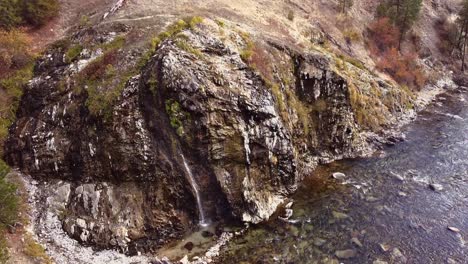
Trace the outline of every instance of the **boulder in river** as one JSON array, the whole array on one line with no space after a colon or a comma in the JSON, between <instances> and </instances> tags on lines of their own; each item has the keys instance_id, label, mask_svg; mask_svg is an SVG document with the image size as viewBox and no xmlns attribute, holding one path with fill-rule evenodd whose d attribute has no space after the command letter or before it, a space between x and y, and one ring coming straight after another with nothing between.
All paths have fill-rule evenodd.
<instances>
[{"instance_id":1,"label":"boulder in river","mask_svg":"<svg viewBox=\"0 0 468 264\"><path fill-rule=\"evenodd\" d=\"M326 242L327 241L321 238L314 238L313 243L314 245L319 247L325 244Z\"/></svg>"},{"instance_id":2,"label":"boulder in river","mask_svg":"<svg viewBox=\"0 0 468 264\"><path fill-rule=\"evenodd\" d=\"M433 184L429 184L429 187L431 190L439 192L443 190L443 186L441 184L431 183Z\"/></svg>"},{"instance_id":3,"label":"boulder in river","mask_svg":"<svg viewBox=\"0 0 468 264\"><path fill-rule=\"evenodd\" d=\"M394 248L391 253L391 256L394 261L394 263L407 263L407 259L403 254L398 248Z\"/></svg>"},{"instance_id":4,"label":"boulder in river","mask_svg":"<svg viewBox=\"0 0 468 264\"><path fill-rule=\"evenodd\" d=\"M188 250L189 251L191 251L193 249L194 245L192 242L187 242L184 246L184 248Z\"/></svg>"},{"instance_id":5,"label":"boulder in river","mask_svg":"<svg viewBox=\"0 0 468 264\"><path fill-rule=\"evenodd\" d=\"M335 219L345 219L349 217L347 214L335 211L333 211L332 214Z\"/></svg>"},{"instance_id":6,"label":"boulder in river","mask_svg":"<svg viewBox=\"0 0 468 264\"><path fill-rule=\"evenodd\" d=\"M338 180L342 180L346 178L346 175L344 173L338 172L336 172L332 174L332 176L333 178Z\"/></svg>"},{"instance_id":7,"label":"boulder in river","mask_svg":"<svg viewBox=\"0 0 468 264\"><path fill-rule=\"evenodd\" d=\"M363 248L363 245L358 238L354 237L351 239L351 242L361 248L362 246Z\"/></svg>"},{"instance_id":8,"label":"boulder in river","mask_svg":"<svg viewBox=\"0 0 468 264\"><path fill-rule=\"evenodd\" d=\"M347 250L339 250L335 252L335 254L338 258L343 259L347 259L354 258L356 256L357 252L355 250L349 249L345 249Z\"/></svg>"},{"instance_id":9,"label":"boulder in river","mask_svg":"<svg viewBox=\"0 0 468 264\"><path fill-rule=\"evenodd\" d=\"M380 260L377 260L373 261L373 264L388 264L388 262Z\"/></svg>"},{"instance_id":10,"label":"boulder in river","mask_svg":"<svg viewBox=\"0 0 468 264\"><path fill-rule=\"evenodd\" d=\"M449 226L448 229L449 230L455 233L459 233L460 232L460 228L459 230L458 228Z\"/></svg>"}]
</instances>

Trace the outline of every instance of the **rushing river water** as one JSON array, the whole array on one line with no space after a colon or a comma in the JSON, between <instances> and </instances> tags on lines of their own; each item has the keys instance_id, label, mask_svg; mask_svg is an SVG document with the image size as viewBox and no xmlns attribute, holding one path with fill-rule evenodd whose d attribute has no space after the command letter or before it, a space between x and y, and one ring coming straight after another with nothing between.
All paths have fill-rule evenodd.
<instances>
[{"instance_id":1,"label":"rushing river water","mask_svg":"<svg viewBox=\"0 0 468 264\"><path fill-rule=\"evenodd\" d=\"M406 141L385 149L372 158L343 161L320 167L314 175L306 179L294 197L292 224L274 218L269 223L248 229L246 234L231 241L223 253L220 263L425 263L468 263L468 91L463 90L440 96L435 103L423 112L415 122L405 128ZM346 178L340 180L329 177L334 172L346 173Z\"/></svg>"}]
</instances>

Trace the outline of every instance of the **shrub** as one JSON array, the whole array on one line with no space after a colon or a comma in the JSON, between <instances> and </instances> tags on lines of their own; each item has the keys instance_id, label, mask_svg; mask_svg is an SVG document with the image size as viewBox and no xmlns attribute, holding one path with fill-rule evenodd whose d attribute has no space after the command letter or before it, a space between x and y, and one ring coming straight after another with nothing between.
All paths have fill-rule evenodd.
<instances>
[{"instance_id":1,"label":"shrub","mask_svg":"<svg viewBox=\"0 0 468 264\"><path fill-rule=\"evenodd\" d=\"M391 76L400 84L406 85L412 88L420 89L425 84L426 80L425 76L422 72L421 67L416 63L416 59L417 55L413 53L401 56L396 48L392 48L386 52L378 62L377 67L381 70L387 73Z\"/></svg>"},{"instance_id":2,"label":"shrub","mask_svg":"<svg viewBox=\"0 0 468 264\"><path fill-rule=\"evenodd\" d=\"M22 68L32 61L32 55L29 49L30 43L30 39L23 33L21 31L15 30L8 31L0 30L0 79L10 74L14 70L20 69Z\"/></svg>"},{"instance_id":3,"label":"shrub","mask_svg":"<svg viewBox=\"0 0 468 264\"><path fill-rule=\"evenodd\" d=\"M85 67L81 72L81 78L82 78L88 81L97 81L105 79L107 77L109 65L116 64L118 55L116 50L112 50L103 54L103 55L92 62Z\"/></svg>"},{"instance_id":4,"label":"shrub","mask_svg":"<svg viewBox=\"0 0 468 264\"><path fill-rule=\"evenodd\" d=\"M244 32L239 32L239 33L245 44L245 47L242 51L241 49L240 56L241 58L245 63L249 63L252 56L253 56L254 52L253 50L255 45L254 46L254 42L251 39L249 34Z\"/></svg>"},{"instance_id":5,"label":"shrub","mask_svg":"<svg viewBox=\"0 0 468 264\"><path fill-rule=\"evenodd\" d=\"M83 50L83 48L82 46L78 44L79 45L75 45L69 48L65 54L65 59L67 63L70 63L77 59L79 55L80 55Z\"/></svg>"},{"instance_id":6,"label":"shrub","mask_svg":"<svg viewBox=\"0 0 468 264\"><path fill-rule=\"evenodd\" d=\"M0 159L0 231L1 233L6 226L14 224L17 218L18 214L18 199L16 195L16 187L12 184L6 181L5 177L10 170L8 166Z\"/></svg>"},{"instance_id":7,"label":"shrub","mask_svg":"<svg viewBox=\"0 0 468 264\"><path fill-rule=\"evenodd\" d=\"M185 134L183 121L189 118L189 114L182 110L181 106L180 105L177 101L171 99L166 101L166 113L168 114L171 126L175 129L177 134L181 136Z\"/></svg>"},{"instance_id":8,"label":"shrub","mask_svg":"<svg viewBox=\"0 0 468 264\"><path fill-rule=\"evenodd\" d=\"M225 28L225 22L219 19L217 19L215 20L219 27L223 28L224 26Z\"/></svg>"},{"instance_id":9,"label":"shrub","mask_svg":"<svg viewBox=\"0 0 468 264\"><path fill-rule=\"evenodd\" d=\"M58 0L24 0L24 6L22 12L24 20L29 24L35 26L40 26L44 24L51 19L57 15L59 10L59 5Z\"/></svg>"},{"instance_id":10,"label":"shrub","mask_svg":"<svg viewBox=\"0 0 468 264\"><path fill-rule=\"evenodd\" d=\"M87 96L86 105L91 113L95 116L103 116L107 119L109 119L112 113L112 107L121 90L114 87L116 89L110 89L104 90L105 86L109 86L116 75L116 71L113 65L117 62L118 55L116 50L112 50L103 54L103 55L92 62L80 72L80 81L82 86L87 86Z\"/></svg>"},{"instance_id":11,"label":"shrub","mask_svg":"<svg viewBox=\"0 0 468 264\"><path fill-rule=\"evenodd\" d=\"M344 39L345 37L346 42L350 44L350 43L355 42L361 40L361 36L360 33L353 29L348 29L343 32Z\"/></svg>"},{"instance_id":12,"label":"shrub","mask_svg":"<svg viewBox=\"0 0 468 264\"><path fill-rule=\"evenodd\" d=\"M8 129L15 120L16 112L17 108L19 104L19 100L23 92L23 86L32 78L33 72L33 63L31 63L22 69L15 72L7 77L0 80L0 94L4 96L0 102L2 104L0 110L0 157L3 149L3 142L8 134Z\"/></svg>"},{"instance_id":13,"label":"shrub","mask_svg":"<svg viewBox=\"0 0 468 264\"><path fill-rule=\"evenodd\" d=\"M385 17L384 18L380 18L376 20L369 25L370 41L368 43L372 53L377 54L384 52L387 50L398 46L399 35L400 35L398 28L393 26L389 18Z\"/></svg>"},{"instance_id":14,"label":"shrub","mask_svg":"<svg viewBox=\"0 0 468 264\"><path fill-rule=\"evenodd\" d=\"M186 23L188 23L190 29L194 29L195 27L203 22L203 18L198 16L194 16L189 19L187 19Z\"/></svg>"},{"instance_id":15,"label":"shrub","mask_svg":"<svg viewBox=\"0 0 468 264\"><path fill-rule=\"evenodd\" d=\"M49 264L53 263L49 257L48 257L44 248L44 247L39 244L32 238L30 234L25 234L24 244L25 243L24 249L24 253L40 263Z\"/></svg>"},{"instance_id":16,"label":"shrub","mask_svg":"<svg viewBox=\"0 0 468 264\"><path fill-rule=\"evenodd\" d=\"M20 15L20 9L18 8L18 4L16 1L10 0L4 0L0 1L0 28L6 29L9 30L15 27L21 23L22 19Z\"/></svg>"},{"instance_id":17,"label":"shrub","mask_svg":"<svg viewBox=\"0 0 468 264\"><path fill-rule=\"evenodd\" d=\"M459 30L456 23L451 22L445 17L444 17L435 22L435 27L437 34L438 32L440 42L437 45L439 49L442 54L450 55L457 48L459 40Z\"/></svg>"},{"instance_id":18,"label":"shrub","mask_svg":"<svg viewBox=\"0 0 468 264\"><path fill-rule=\"evenodd\" d=\"M126 37L124 36L117 36L116 38L111 41L100 46L104 51L117 50L121 48L125 45L126 41Z\"/></svg>"},{"instance_id":19,"label":"shrub","mask_svg":"<svg viewBox=\"0 0 468 264\"><path fill-rule=\"evenodd\" d=\"M426 80L421 67L417 63L417 55L414 53L403 55L397 50L400 33L398 29L390 23L389 18L384 17L373 22L369 27L369 39L367 43L371 54L375 59L378 69L388 74L401 85L406 85L414 89L419 89L423 87L426 81Z\"/></svg>"},{"instance_id":20,"label":"shrub","mask_svg":"<svg viewBox=\"0 0 468 264\"><path fill-rule=\"evenodd\" d=\"M293 21L295 17L294 12L291 10L289 11L287 16L288 20Z\"/></svg>"},{"instance_id":21,"label":"shrub","mask_svg":"<svg viewBox=\"0 0 468 264\"><path fill-rule=\"evenodd\" d=\"M9 30L24 23L29 25L36 26L40 26L44 24L51 19L57 15L59 10L59 5L58 0L2 0L0 3L0 28Z\"/></svg>"},{"instance_id":22,"label":"shrub","mask_svg":"<svg viewBox=\"0 0 468 264\"><path fill-rule=\"evenodd\" d=\"M193 54L199 58L202 58L202 53L200 50L193 47L184 39L178 39L176 43L177 47L189 53Z\"/></svg>"}]
</instances>

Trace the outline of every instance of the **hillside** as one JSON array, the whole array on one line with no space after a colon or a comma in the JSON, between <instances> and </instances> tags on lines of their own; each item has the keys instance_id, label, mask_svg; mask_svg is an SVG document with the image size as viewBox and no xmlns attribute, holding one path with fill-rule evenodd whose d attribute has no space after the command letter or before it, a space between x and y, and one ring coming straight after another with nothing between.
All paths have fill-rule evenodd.
<instances>
[{"instance_id":1,"label":"hillside","mask_svg":"<svg viewBox=\"0 0 468 264\"><path fill-rule=\"evenodd\" d=\"M123 263L134 261L149 262L155 252L175 243L200 226L216 223L227 226L232 222L258 224L266 221L288 202L305 177L313 174L318 165L344 159L370 156L376 150L403 140L399 128L409 122L438 94L458 87L451 78L461 76L459 59L448 58L441 46L442 36L437 26L443 21L452 21L461 1L424 1L419 18L405 37L400 51L374 48L380 40L375 33L377 1L356 1L346 14L340 13L337 1L183 1L133 0L76 2L64 0L59 16L41 28L28 31L33 51L40 51L22 90L15 118L4 144L4 160L18 171L17 180L24 183L23 194L29 198L30 209L28 231L56 263L79 263L104 262L114 258ZM221 230L220 243L231 233ZM75 260L77 251L86 256ZM15 101L6 99L5 105Z\"/></svg>"}]
</instances>

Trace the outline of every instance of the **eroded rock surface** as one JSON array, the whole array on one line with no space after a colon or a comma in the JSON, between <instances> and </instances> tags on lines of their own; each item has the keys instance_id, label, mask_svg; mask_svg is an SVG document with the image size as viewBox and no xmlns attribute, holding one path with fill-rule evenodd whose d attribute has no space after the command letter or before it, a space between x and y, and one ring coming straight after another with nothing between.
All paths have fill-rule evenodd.
<instances>
[{"instance_id":1,"label":"eroded rock surface","mask_svg":"<svg viewBox=\"0 0 468 264\"><path fill-rule=\"evenodd\" d=\"M39 61L35 70L35 77L27 87L18 112L18 120L11 129L5 155L8 162L37 179L59 179L64 182L59 191L63 200L61 220L67 233L83 243L104 248L115 248L134 254L140 251L150 251L180 237L197 223L196 201L181 158L186 159L200 188L203 205L212 221L229 216L248 222L256 223L267 220L296 188L301 179L319 163L368 153L377 134L397 115L403 112L401 100L383 100L395 96L401 99L402 93L389 92L392 87L367 71L342 60L337 67L337 58L324 51L301 51L261 39L252 40L236 28L224 28L209 19L200 25L184 30L161 42L153 55L140 67L136 62L138 52L129 45L108 50L117 39L133 37L132 30L124 27L82 30L72 37L72 43L91 43L73 61L66 57L67 47L55 45ZM362 98L382 109L382 116L375 122L365 116L363 104L358 104ZM108 96L111 90L116 98L107 107L95 112L91 99ZM118 84L113 81L111 71L134 68L128 81ZM90 69L100 70L98 63L108 63L102 73L112 77L108 80L101 76L94 76ZM90 77L100 80L93 83L82 81ZM253 47L254 57L244 56ZM98 105L108 102L101 98Z\"/></svg>"}]
</instances>

